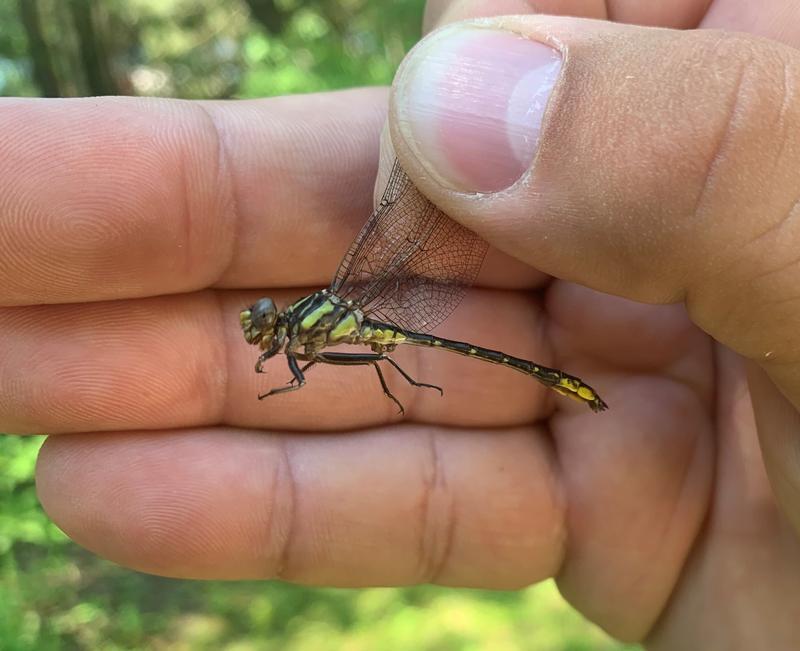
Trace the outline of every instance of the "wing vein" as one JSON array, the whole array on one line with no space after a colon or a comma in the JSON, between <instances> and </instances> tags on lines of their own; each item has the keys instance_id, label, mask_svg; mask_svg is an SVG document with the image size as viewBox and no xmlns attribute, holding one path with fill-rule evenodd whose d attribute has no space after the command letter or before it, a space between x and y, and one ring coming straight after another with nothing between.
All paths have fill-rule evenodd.
<instances>
[{"instance_id":1,"label":"wing vein","mask_svg":"<svg viewBox=\"0 0 800 651\"><path fill-rule=\"evenodd\" d=\"M440 210L418 190L395 159L382 199L344 257L330 287L333 293L346 300L351 300L369 316L418 332L429 332L451 314L475 280L489 245L476 234L453 220Z\"/></svg>"}]
</instances>

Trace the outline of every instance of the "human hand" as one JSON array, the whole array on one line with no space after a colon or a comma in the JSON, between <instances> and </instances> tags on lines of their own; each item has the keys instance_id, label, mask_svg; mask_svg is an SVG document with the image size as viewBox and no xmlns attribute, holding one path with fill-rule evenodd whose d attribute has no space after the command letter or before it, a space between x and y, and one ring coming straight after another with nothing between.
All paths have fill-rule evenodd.
<instances>
[{"instance_id":1,"label":"human hand","mask_svg":"<svg viewBox=\"0 0 800 651\"><path fill-rule=\"evenodd\" d=\"M479 28L453 27L427 39L405 62L396 81L390 119L392 140L409 175L440 207L502 249L554 276L640 302L686 304L649 308L558 281L549 286L546 303L554 349L576 346L581 357L591 356L607 376L587 373L613 410L575 432L552 430L566 509L564 552L558 574L559 587L574 605L619 638L644 639L652 649L800 648L800 458L798 349L797 252L800 241L795 224L800 198L800 100L796 84L800 71L800 40L799 8L793 3L713 3L704 17L705 3L615 3L612 8L619 20L668 26L749 27L772 42L730 33L664 31L546 16L490 20ZM543 11L582 13L590 3L508 2L432 2L428 14L445 22L477 15L526 13L532 4ZM546 88L553 89L540 134L533 128L547 101ZM563 61L544 42L567 54Z\"/></svg>"},{"instance_id":2,"label":"human hand","mask_svg":"<svg viewBox=\"0 0 800 651\"><path fill-rule=\"evenodd\" d=\"M403 423L368 369L315 368L304 390L259 402L256 395L290 378L283 356L271 361L264 376L253 372L257 352L243 341L238 311L261 295L272 295L280 305L330 281L339 259L370 212L380 130L387 104L386 91L362 91L236 103L195 103L124 99L2 101L2 254L0 261L0 431L53 433L41 452L37 473L38 493L47 512L73 539L99 554L135 569L173 576L209 578L277 577L305 583L345 585L406 584L430 580L453 585L517 587L551 575L560 566L564 505L545 419L557 404L561 411L554 428L581 429L596 416L582 405L554 399L536 382L501 368L434 351L398 350L395 356L415 377L444 386L446 394L415 390L388 372L394 391L407 408ZM553 357L537 297L527 289L544 284L544 276L495 253L490 255L480 285L446 324L449 336L501 346L546 363Z\"/></svg>"}]
</instances>

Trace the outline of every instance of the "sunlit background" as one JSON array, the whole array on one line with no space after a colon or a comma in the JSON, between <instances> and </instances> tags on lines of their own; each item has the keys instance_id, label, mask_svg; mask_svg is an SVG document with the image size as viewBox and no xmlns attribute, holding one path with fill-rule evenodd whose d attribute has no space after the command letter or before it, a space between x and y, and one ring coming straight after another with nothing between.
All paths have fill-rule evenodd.
<instances>
[{"instance_id":1,"label":"sunlit background","mask_svg":"<svg viewBox=\"0 0 800 651\"><path fill-rule=\"evenodd\" d=\"M0 650L100 649L253 650L522 650L575 651L633 649L613 642L564 604L551 581L520 592L469 591L429 587L353 590L313 589L274 582L199 582L163 579L126 570L88 554L73 544L45 517L36 500L33 477L35 458L43 437L0 437ZM399 61L418 38L424 0L0 0L0 95L63 96L117 94L204 98L258 97L375 84L388 84Z\"/></svg>"}]
</instances>

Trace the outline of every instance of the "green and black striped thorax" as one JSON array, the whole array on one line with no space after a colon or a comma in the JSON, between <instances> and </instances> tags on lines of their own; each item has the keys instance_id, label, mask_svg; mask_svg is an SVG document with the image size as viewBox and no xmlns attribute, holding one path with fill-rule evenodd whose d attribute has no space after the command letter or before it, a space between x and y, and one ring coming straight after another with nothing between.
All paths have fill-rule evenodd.
<instances>
[{"instance_id":1,"label":"green and black striped thorax","mask_svg":"<svg viewBox=\"0 0 800 651\"><path fill-rule=\"evenodd\" d=\"M397 344L405 342L408 336L403 330L391 325L367 319L361 310L350 301L343 300L328 290L324 289L299 299L281 312L277 312L271 299L262 299L249 309L242 312L242 324L248 343L258 343L262 350L274 350L273 354L280 352L302 352L309 354L340 344L369 344L376 350L392 350Z\"/></svg>"},{"instance_id":2,"label":"green and black striped thorax","mask_svg":"<svg viewBox=\"0 0 800 651\"><path fill-rule=\"evenodd\" d=\"M364 318L363 312L348 301L341 299L326 289L314 293L299 300L287 307L282 316L285 321L288 339L288 350L295 350L302 347L312 350L319 350L325 347L344 343L359 344L359 334Z\"/></svg>"}]
</instances>

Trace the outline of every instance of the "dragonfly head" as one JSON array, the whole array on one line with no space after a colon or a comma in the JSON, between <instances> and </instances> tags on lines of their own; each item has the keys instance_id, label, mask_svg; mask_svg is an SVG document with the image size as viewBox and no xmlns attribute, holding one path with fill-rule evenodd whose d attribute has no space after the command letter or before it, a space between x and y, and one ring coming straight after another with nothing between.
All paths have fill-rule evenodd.
<instances>
[{"instance_id":1,"label":"dragonfly head","mask_svg":"<svg viewBox=\"0 0 800 651\"><path fill-rule=\"evenodd\" d=\"M251 307L241 311L240 316L240 322L247 344L259 344L262 349L266 349L270 347L275 336L275 327L279 316L274 302L269 298L263 298L254 303Z\"/></svg>"}]
</instances>

